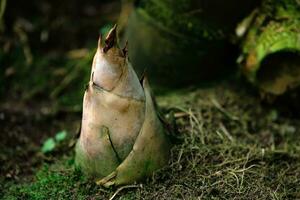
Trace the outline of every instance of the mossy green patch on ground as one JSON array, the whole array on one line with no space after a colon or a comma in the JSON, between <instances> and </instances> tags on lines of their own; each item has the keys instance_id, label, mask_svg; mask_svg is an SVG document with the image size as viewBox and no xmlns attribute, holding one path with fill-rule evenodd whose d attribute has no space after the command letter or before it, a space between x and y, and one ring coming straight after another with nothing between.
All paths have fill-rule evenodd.
<instances>
[{"instance_id":1,"label":"mossy green patch on ground","mask_svg":"<svg viewBox=\"0 0 300 200\"><path fill-rule=\"evenodd\" d=\"M33 182L24 183L10 186L4 194L3 198L6 199L86 199L91 191L90 187L94 185L90 183L87 184L87 180L80 172L75 170L71 164L72 160L67 160L59 161L56 163L51 165L45 164L43 166L36 174Z\"/></svg>"},{"instance_id":2,"label":"mossy green patch on ground","mask_svg":"<svg viewBox=\"0 0 300 200\"><path fill-rule=\"evenodd\" d=\"M169 165L156 173L143 182L132 187L124 188L116 194L115 199L245 199L300 199L300 141L299 137L300 131L300 120L283 111L283 107L267 106L262 104L255 94L240 86L240 82L235 81L230 84L226 83L213 88L207 88L166 92L158 97L158 102L161 106L164 114L170 119L175 118L179 132L172 134L174 145ZM37 171L32 180L20 182L18 180L0 181L4 188L2 192L4 199L107 199L116 193L117 188L107 189L95 185L93 181L87 179L79 172L74 169L72 150L60 152L64 156L59 156L56 161L51 164L44 163Z\"/></svg>"}]
</instances>

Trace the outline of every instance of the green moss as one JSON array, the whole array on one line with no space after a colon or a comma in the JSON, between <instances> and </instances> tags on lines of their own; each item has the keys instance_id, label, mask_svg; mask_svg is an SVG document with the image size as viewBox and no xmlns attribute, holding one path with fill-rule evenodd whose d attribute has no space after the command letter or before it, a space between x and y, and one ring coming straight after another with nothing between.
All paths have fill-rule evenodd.
<instances>
[{"instance_id":1,"label":"green moss","mask_svg":"<svg viewBox=\"0 0 300 200\"><path fill-rule=\"evenodd\" d=\"M297 1L291 0L284 1L264 0L262 5L259 9L259 13L255 20L255 21L252 27L251 26L248 34L243 46L244 53L248 53L255 48L257 43L259 44L264 43L265 46L268 46L270 42L273 43L284 34L287 36L290 34L295 34L299 33L298 29L300 21L300 14L297 9L299 6ZM287 44L294 43L294 45L300 44L293 40L295 36L291 35L291 39L292 41Z\"/></svg>"},{"instance_id":2,"label":"green moss","mask_svg":"<svg viewBox=\"0 0 300 200\"><path fill-rule=\"evenodd\" d=\"M36 174L33 182L29 182L17 185L13 185L7 189L4 195L3 199L36 199L34 200L43 199L86 199L89 193L94 189L88 185L93 183L88 183L88 181L78 170L74 170L73 163L72 159L68 158L51 165L45 164L42 167Z\"/></svg>"},{"instance_id":3,"label":"green moss","mask_svg":"<svg viewBox=\"0 0 300 200\"><path fill-rule=\"evenodd\" d=\"M245 56L245 63L244 65L245 73L249 81L260 87L265 92L278 95L283 93L286 89L278 89L275 82L281 81L284 85L288 80L286 79L296 79L288 87L292 88L298 78L292 78L293 75L289 74L285 75L281 68L283 66L272 66L272 70L278 72L278 76L268 83L268 87L263 86L258 79L257 75L266 59L272 55L281 52L289 52L299 54L300 50L300 33L299 29L300 25L300 14L297 8L300 6L297 1L290 0L284 1L268 0L264 0L262 6L259 8L259 12L255 18L253 24L251 25L242 45L243 53ZM264 74L265 77L272 76L269 74ZM286 62L290 62L288 56Z\"/></svg>"}]
</instances>

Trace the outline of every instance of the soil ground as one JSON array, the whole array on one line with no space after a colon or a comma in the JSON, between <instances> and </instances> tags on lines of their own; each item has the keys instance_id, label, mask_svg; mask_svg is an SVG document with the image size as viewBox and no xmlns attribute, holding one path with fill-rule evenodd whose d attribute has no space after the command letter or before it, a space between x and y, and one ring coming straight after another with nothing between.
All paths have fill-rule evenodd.
<instances>
[{"instance_id":1,"label":"soil ground","mask_svg":"<svg viewBox=\"0 0 300 200\"><path fill-rule=\"evenodd\" d=\"M170 91L157 95L157 99L162 111L169 121L176 122L177 130L172 136L174 145L169 165L141 183L134 184L129 187L106 189L96 185L74 169L74 151L70 144L74 142L73 137L77 132L81 118L81 112L58 112L50 114L46 110L52 106L49 102L43 103L36 100L26 104L18 103L14 100L4 101L0 107L0 124L1 128L0 141L1 183L0 196L4 199L107 199L116 194L114 199L296 199L300 198L300 142L299 138L300 130L300 119L295 117L291 111L287 112L277 105L265 105L254 91L238 81L231 81L206 88L198 88ZM53 136L62 129L67 131L69 137L48 154L41 153L41 146L46 139Z\"/></svg>"}]
</instances>

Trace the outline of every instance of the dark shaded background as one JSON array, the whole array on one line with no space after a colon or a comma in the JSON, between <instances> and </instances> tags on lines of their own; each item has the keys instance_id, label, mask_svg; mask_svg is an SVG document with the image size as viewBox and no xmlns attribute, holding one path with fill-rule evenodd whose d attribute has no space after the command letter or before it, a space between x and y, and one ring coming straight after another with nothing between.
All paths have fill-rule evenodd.
<instances>
[{"instance_id":1,"label":"dark shaded background","mask_svg":"<svg viewBox=\"0 0 300 200\"><path fill-rule=\"evenodd\" d=\"M11 38L14 34L13 28L17 22L21 24L28 35L30 45L33 51L42 53L60 50L67 50L85 47L91 39L97 38L101 27L106 24L116 22L120 8L120 1L97 0L81 1L77 0L73 1L69 0L65 1L40 1L34 0L29 2L13 0L14 1L8 1L4 19L6 28L5 33L6 37ZM49 37L41 36L46 33Z\"/></svg>"},{"instance_id":2,"label":"dark shaded background","mask_svg":"<svg viewBox=\"0 0 300 200\"><path fill-rule=\"evenodd\" d=\"M78 112L82 96L84 84L87 80L87 75L91 65L92 55L100 32L104 33L117 21L121 5L119 1L63 1L54 1L8 1L4 17L4 30L0 36L0 58L1 70L0 77L1 85L0 89L1 99L6 102L15 101L19 104L38 104L42 101L52 105L58 104L68 106L72 111L75 105Z\"/></svg>"}]
</instances>

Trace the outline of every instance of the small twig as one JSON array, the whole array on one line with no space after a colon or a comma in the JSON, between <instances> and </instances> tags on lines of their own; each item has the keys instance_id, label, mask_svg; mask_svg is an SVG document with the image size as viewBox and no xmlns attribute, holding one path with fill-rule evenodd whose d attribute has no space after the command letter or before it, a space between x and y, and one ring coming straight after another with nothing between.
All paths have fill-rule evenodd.
<instances>
[{"instance_id":1,"label":"small twig","mask_svg":"<svg viewBox=\"0 0 300 200\"><path fill-rule=\"evenodd\" d=\"M69 86L72 81L77 77L80 71L82 66L80 65L75 65L74 69L66 76L65 77L59 85L58 83L58 86L51 92L50 97L52 98L56 98L62 90L63 90L68 86Z\"/></svg>"},{"instance_id":2,"label":"small twig","mask_svg":"<svg viewBox=\"0 0 300 200\"><path fill-rule=\"evenodd\" d=\"M235 170L232 170L237 173L242 173L254 167L258 167L260 165L254 164L250 165L249 167Z\"/></svg>"},{"instance_id":3,"label":"small twig","mask_svg":"<svg viewBox=\"0 0 300 200\"><path fill-rule=\"evenodd\" d=\"M226 128L223 123L219 123L221 124L219 125L221 130L222 130L222 131L232 143L233 142L235 141L231 134L230 134Z\"/></svg>"},{"instance_id":4,"label":"small twig","mask_svg":"<svg viewBox=\"0 0 300 200\"><path fill-rule=\"evenodd\" d=\"M175 119L176 118L180 118L184 117L189 116L189 114L185 112L177 112L175 113L174 114Z\"/></svg>"},{"instance_id":5,"label":"small twig","mask_svg":"<svg viewBox=\"0 0 300 200\"><path fill-rule=\"evenodd\" d=\"M226 111L219 103L215 98L211 98L211 101L214 106L223 114L228 118L234 121L239 121L239 118Z\"/></svg>"},{"instance_id":6,"label":"small twig","mask_svg":"<svg viewBox=\"0 0 300 200\"><path fill-rule=\"evenodd\" d=\"M109 200L113 200L117 195L119 193L123 190L125 189L132 188L142 188L142 184L138 185L129 185L123 186L117 189L115 193L111 196Z\"/></svg>"},{"instance_id":7,"label":"small twig","mask_svg":"<svg viewBox=\"0 0 300 200\"><path fill-rule=\"evenodd\" d=\"M195 14L198 14L203 12L203 9L194 9L196 10L191 10L182 14L185 16L191 16Z\"/></svg>"},{"instance_id":8,"label":"small twig","mask_svg":"<svg viewBox=\"0 0 300 200\"><path fill-rule=\"evenodd\" d=\"M248 159L246 158L240 158L238 159L225 161L215 166L220 167L221 167L228 164L234 163Z\"/></svg>"},{"instance_id":9,"label":"small twig","mask_svg":"<svg viewBox=\"0 0 300 200\"><path fill-rule=\"evenodd\" d=\"M200 112L198 116L201 118L200 121L195 114L193 112L191 108L190 108L187 110L183 108L179 107L175 107L181 111L186 113L187 114L188 114L190 120L191 128L191 132L194 133L194 126L196 126L196 127L200 133L200 139L202 144L205 144L205 137L204 133L205 134L203 130L203 125L201 113ZM192 136L192 138L194 142L194 138Z\"/></svg>"},{"instance_id":10,"label":"small twig","mask_svg":"<svg viewBox=\"0 0 300 200\"><path fill-rule=\"evenodd\" d=\"M92 60L93 52L94 51L87 53L83 59L82 59L77 63L72 66L68 73L64 78L58 85L50 94L50 97L53 98L57 98L61 93L64 90L69 86L70 86L73 81L77 78L80 77L80 74L86 65Z\"/></svg>"},{"instance_id":11,"label":"small twig","mask_svg":"<svg viewBox=\"0 0 300 200\"><path fill-rule=\"evenodd\" d=\"M29 66L31 65L33 61L33 57L30 46L27 34L26 33L22 28L22 24L20 22L16 22L14 25L14 31L18 36L22 45L23 51L26 61L27 66Z\"/></svg>"}]
</instances>

